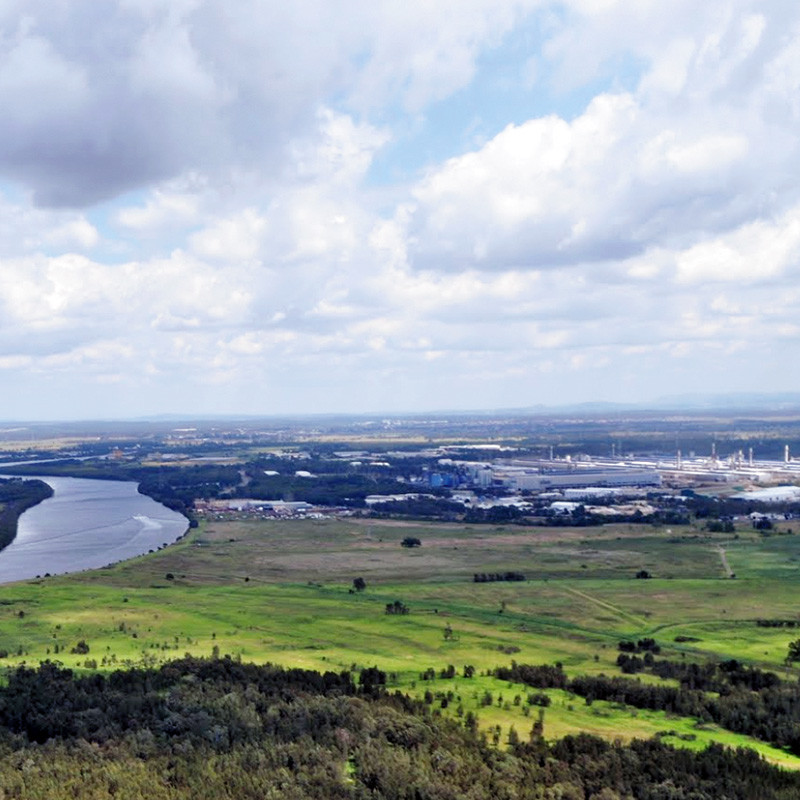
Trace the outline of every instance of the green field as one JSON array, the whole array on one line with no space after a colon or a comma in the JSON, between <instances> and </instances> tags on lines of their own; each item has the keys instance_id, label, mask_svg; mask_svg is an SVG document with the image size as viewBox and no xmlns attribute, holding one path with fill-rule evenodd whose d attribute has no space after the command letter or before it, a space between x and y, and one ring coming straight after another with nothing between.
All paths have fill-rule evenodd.
<instances>
[{"instance_id":1,"label":"green field","mask_svg":"<svg viewBox=\"0 0 800 800\"><path fill-rule=\"evenodd\" d=\"M54 659L81 669L154 664L188 653L229 655L243 659L334 670L376 665L389 673L391 685L430 700L446 714L477 713L481 727L503 744L511 726L525 739L540 710L526 702L530 690L485 675L494 667L510 663L562 663L568 675L614 673L619 639L653 637L661 645L663 658L696 660L738 658L786 676L786 648L800 630L756 627L756 618L800 620L797 571L800 566L800 535L762 537L752 532L710 535L695 529L623 525L598 528L528 528L409 523L355 519L300 521L209 520L181 542L158 553L98 571L0 587L0 662L12 666ZM588 706L583 699L550 690L552 703L544 713L544 732L550 738L584 729L613 739L660 734L676 744L699 748L710 741L751 745L775 762L800 769L800 760L752 739L679 718L600 702ZM473 573L523 571L525 582L473 583ZM431 668L437 674L452 663L457 677L422 680L419 673ZM409 608L408 615L386 615L386 605L399 600ZM408 549L399 543L409 535L421 539L422 547ZM353 578L363 577L368 587L362 592L351 592ZM652 580L635 579L639 569L649 570ZM475 667L475 677L463 678L464 665Z\"/></svg>"}]
</instances>

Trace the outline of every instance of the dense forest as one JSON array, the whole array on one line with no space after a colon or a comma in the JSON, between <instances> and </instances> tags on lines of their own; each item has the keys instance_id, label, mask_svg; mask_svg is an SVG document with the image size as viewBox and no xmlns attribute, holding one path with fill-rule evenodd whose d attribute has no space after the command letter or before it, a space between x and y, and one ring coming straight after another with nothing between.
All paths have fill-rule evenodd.
<instances>
[{"instance_id":1,"label":"dense forest","mask_svg":"<svg viewBox=\"0 0 800 800\"><path fill-rule=\"evenodd\" d=\"M206 499L222 497L304 501L312 504L364 508L367 495L407 491L407 486L388 477L357 473L332 472L319 474L314 480L293 474L267 475L261 467L250 464L242 467L216 464L160 467L131 464L92 463L74 460L66 460L58 464L48 465L48 473L73 477L113 480L139 481L139 492L191 518L195 499ZM41 471L40 465L17 465L12 468L15 474L35 474Z\"/></svg>"},{"instance_id":2,"label":"dense forest","mask_svg":"<svg viewBox=\"0 0 800 800\"><path fill-rule=\"evenodd\" d=\"M27 509L52 496L53 490L49 485L40 480L25 480L13 479L0 479L0 550L12 542L16 534L19 516Z\"/></svg>"},{"instance_id":3,"label":"dense forest","mask_svg":"<svg viewBox=\"0 0 800 800\"><path fill-rule=\"evenodd\" d=\"M509 738L508 747L491 747L475 729L432 714L425 705L385 690L385 675L373 667L357 673L325 673L239 663L229 658L207 660L186 658L152 670L137 669L79 677L55 664L12 670L0 692L0 796L35 800L73 798L219 799L278 798L445 800L489 798L529 800L787 800L800 796L800 775L774 769L749 750L730 751L716 745L698 753L672 748L656 740L612 744L583 734L548 744L537 727Z\"/></svg>"},{"instance_id":4,"label":"dense forest","mask_svg":"<svg viewBox=\"0 0 800 800\"><path fill-rule=\"evenodd\" d=\"M622 652L617 665L628 674L645 671L658 676L678 680L678 686L647 683L633 678L600 676L579 676L570 680L559 667L516 664L495 669L495 675L501 679L524 683L535 688L560 688L584 698L587 704L603 700L645 709L659 710L685 717L693 717L703 722L712 722L732 731L745 734L800 755L800 685L795 681L783 681L774 673L748 667L734 660L704 665L655 660L649 652L642 658Z\"/></svg>"}]
</instances>

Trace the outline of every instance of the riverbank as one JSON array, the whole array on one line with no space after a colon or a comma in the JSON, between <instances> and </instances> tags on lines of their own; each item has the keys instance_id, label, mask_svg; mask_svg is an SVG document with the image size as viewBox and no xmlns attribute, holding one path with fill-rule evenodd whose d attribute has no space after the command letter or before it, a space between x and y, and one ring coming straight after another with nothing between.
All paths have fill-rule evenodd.
<instances>
[{"instance_id":1,"label":"riverbank","mask_svg":"<svg viewBox=\"0 0 800 800\"><path fill-rule=\"evenodd\" d=\"M97 568L161 549L175 541L187 531L189 520L140 493L135 482L107 481L39 475L40 479L53 493L46 501L31 508L19 518L16 535L8 546L0 552L0 583L29 579L41 575L52 575Z\"/></svg>"},{"instance_id":2,"label":"riverbank","mask_svg":"<svg viewBox=\"0 0 800 800\"><path fill-rule=\"evenodd\" d=\"M2 471L14 475L35 477L43 474L42 464L47 466L46 472L49 476L115 482L136 482L139 492L163 506L184 516L192 527L198 526L194 510L194 497L206 497L203 487L207 487L209 480L215 487L223 476L215 475L207 480L201 477L199 486L196 471L172 467L168 474L180 475L181 488L176 490L160 469L136 464L118 464L86 458L66 458L41 460L0 464ZM235 478L239 479L238 471L234 470Z\"/></svg>"},{"instance_id":3,"label":"riverbank","mask_svg":"<svg viewBox=\"0 0 800 800\"><path fill-rule=\"evenodd\" d=\"M27 510L53 496L53 488L40 479L24 480L16 478L9 479L0 479L0 550L8 546L15 538L17 534L19 518Z\"/></svg>"}]
</instances>

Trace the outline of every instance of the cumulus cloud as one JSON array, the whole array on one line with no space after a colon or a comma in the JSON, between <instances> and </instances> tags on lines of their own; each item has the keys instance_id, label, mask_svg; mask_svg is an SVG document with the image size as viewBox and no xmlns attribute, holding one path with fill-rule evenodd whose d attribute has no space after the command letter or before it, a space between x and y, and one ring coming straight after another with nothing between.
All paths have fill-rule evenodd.
<instances>
[{"instance_id":1,"label":"cumulus cloud","mask_svg":"<svg viewBox=\"0 0 800 800\"><path fill-rule=\"evenodd\" d=\"M89 384L94 408L134 414L171 410L270 412L524 405L580 399L642 399L715 381L730 390L768 379L777 357L799 356L797 271L800 254L800 194L793 176L798 157L800 11L783 2L709 0L707 4L571 0L464 0L406 7L390 2L300 0L288 5L210 0L118 0L103 4L69 0L42 11L11 1L0 8L0 365L19 410L31 393L55 398L36 413L54 415L57 400L79 410Z\"/></svg>"},{"instance_id":2,"label":"cumulus cloud","mask_svg":"<svg viewBox=\"0 0 800 800\"><path fill-rule=\"evenodd\" d=\"M800 265L800 206L791 209L779 219L774 221L760 220L741 226L728 235L703 241L678 254L676 262L678 280L689 283L697 283L713 281L733 282L747 284L780 276L789 270L795 275Z\"/></svg>"},{"instance_id":3,"label":"cumulus cloud","mask_svg":"<svg viewBox=\"0 0 800 800\"><path fill-rule=\"evenodd\" d=\"M71 0L56 7L34 9L6 6L0 19L0 172L32 188L37 204L48 206L85 206L129 190L175 177L190 169L227 171L236 166L278 173L291 141L313 126L317 107L334 93L365 115L400 97L402 104L416 109L469 83L480 48L510 27L522 0L506 0L491 7L481 0L427 6L411 13L390 2L349 1L333 5L316 0L304 0L283 6L247 0L232 7L215 1L138 3Z\"/></svg>"},{"instance_id":4,"label":"cumulus cloud","mask_svg":"<svg viewBox=\"0 0 800 800\"><path fill-rule=\"evenodd\" d=\"M626 258L657 245L693 240L708 230L723 231L764 212L764 201L779 189L776 172L787 167L797 155L797 142L760 118L734 112L734 97L705 112L702 120L667 115L638 94L598 94L582 114L570 122L554 115L507 127L479 150L454 158L432 170L415 189L416 204L408 226L419 258L424 264L456 269L480 265L488 269L558 266L582 261ZM789 200L794 197L794 187L781 187Z\"/></svg>"}]
</instances>

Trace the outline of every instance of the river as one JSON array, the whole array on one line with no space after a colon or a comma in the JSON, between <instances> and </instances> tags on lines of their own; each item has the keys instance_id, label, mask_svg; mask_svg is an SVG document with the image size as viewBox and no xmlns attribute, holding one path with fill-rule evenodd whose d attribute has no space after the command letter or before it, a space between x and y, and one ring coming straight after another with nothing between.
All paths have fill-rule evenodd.
<instances>
[{"instance_id":1,"label":"river","mask_svg":"<svg viewBox=\"0 0 800 800\"><path fill-rule=\"evenodd\" d=\"M137 493L137 483L51 476L24 476L42 480L53 488L55 495L21 514L15 540L0 552L0 583L32 578L48 573L52 575L101 567L140 555L177 540L189 528L186 518L148 497Z\"/></svg>"}]
</instances>

